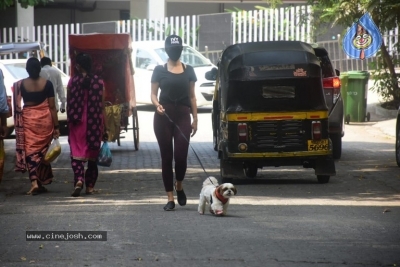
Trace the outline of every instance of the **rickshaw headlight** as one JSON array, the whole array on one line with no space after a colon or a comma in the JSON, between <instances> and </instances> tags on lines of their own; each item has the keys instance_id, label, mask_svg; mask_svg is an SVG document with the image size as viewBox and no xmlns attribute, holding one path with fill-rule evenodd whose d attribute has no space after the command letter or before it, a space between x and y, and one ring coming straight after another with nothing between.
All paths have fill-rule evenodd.
<instances>
[{"instance_id":1,"label":"rickshaw headlight","mask_svg":"<svg viewBox=\"0 0 400 267\"><path fill-rule=\"evenodd\" d=\"M238 150L241 152L243 152L247 151L248 147L246 143L240 143L238 146Z\"/></svg>"}]
</instances>

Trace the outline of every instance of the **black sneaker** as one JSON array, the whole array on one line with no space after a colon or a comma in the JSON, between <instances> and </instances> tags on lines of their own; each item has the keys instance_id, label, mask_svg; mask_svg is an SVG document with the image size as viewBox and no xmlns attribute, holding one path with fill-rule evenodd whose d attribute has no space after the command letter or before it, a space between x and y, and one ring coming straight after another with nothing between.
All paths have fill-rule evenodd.
<instances>
[{"instance_id":1,"label":"black sneaker","mask_svg":"<svg viewBox=\"0 0 400 267\"><path fill-rule=\"evenodd\" d=\"M175 208L175 204L174 201L170 201L164 206L164 210L167 211L171 211Z\"/></svg>"},{"instance_id":2,"label":"black sneaker","mask_svg":"<svg viewBox=\"0 0 400 267\"><path fill-rule=\"evenodd\" d=\"M187 199L183 189L179 191L177 190L176 189L177 195L177 199L180 206L185 206L187 201Z\"/></svg>"}]
</instances>

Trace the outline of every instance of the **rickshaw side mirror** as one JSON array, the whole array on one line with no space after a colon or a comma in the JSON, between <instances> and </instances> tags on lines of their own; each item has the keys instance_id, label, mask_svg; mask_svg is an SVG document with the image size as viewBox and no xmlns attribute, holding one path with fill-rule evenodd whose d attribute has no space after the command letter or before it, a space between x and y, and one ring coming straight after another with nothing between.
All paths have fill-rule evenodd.
<instances>
[{"instance_id":1,"label":"rickshaw side mirror","mask_svg":"<svg viewBox=\"0 0 400 267\"><path fill-rule=\"evenodd\" d=\"M213 67L215 68L213 68L209 71L205 73L205 78L208 80L215 81L217 77L217 70L218 72L217 68Z\"/></svg>"},{"instance_id":2,"label":"rickshaw side mirror","mask_svg":"<svg viewBox=\"0 0 400 267\"><path fill-rule=\"evenodd\" d=\"M337 69L335 69L335 72L337 76L340 76L340 71Z\"/></svg>"}]
</instances>

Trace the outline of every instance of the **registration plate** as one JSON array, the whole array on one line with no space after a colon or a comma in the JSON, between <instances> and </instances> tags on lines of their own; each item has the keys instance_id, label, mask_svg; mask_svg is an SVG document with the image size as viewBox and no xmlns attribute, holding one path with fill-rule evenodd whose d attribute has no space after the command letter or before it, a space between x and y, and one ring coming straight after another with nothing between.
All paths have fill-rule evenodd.
<instances>
[{"instance_id":1,"label":"registration plate","mask_svg":"<svg viewBox=\"0 0 400 267\"><path fill-rule=\"evenodd\" d=\"M329 148L328 138L323 140L317 140L319 141L313 140L308 140L308 151L319 151L328 150Z\"/></svg>"}]
</instances>

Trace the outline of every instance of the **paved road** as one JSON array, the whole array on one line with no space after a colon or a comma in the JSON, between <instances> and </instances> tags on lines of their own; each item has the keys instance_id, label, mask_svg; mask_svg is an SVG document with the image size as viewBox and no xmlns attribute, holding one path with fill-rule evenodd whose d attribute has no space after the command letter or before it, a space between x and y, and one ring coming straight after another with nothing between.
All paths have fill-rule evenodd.
<instances>
[{"instance_id":1,"label":"paved road","mask_svg":"<svg viewBox=\"0 0 400 267\"><path fill-rule=\"evenodd\" d=\"M32 197L23 195L30 188L27 175L12 172L14 140L6 140L7 160L4 179L0 187L0 266L222 266L400 266L400 173L394 159L394 138L383 133L375 122L346 124L346 134L343 141L343 155L341 160L336 162L337 174L328 184L319 185L312 170L295 168L266 168L259 172L258 178L253 180L234 180L239 194L232 200L228 217L219 218L207 214L202 216L197 213L198 197L205 174L192 151L189 154L189 167L184 186L188 197L188 205L184 207L177 206L174 212L164 212L162 208L166 202L161 179L159 153L152 129L152 113L141 111L139 115L140 131L140 151L133 151L132 132L127 133L120 146L112 142L113 163L110 168L101 167L100 176L97 184L98 194L76 198L69 197L72 187L72 172L69 165L68 145L65 137L61 138L63 153L53 167L56 176L47 193ZM199 132L192 140L192 145L210 175L219 176L218 161L211 142L210 113L199 114ZM25 231L107 231L107 241L26 241Z\"/></svg>"}]
</instances>

